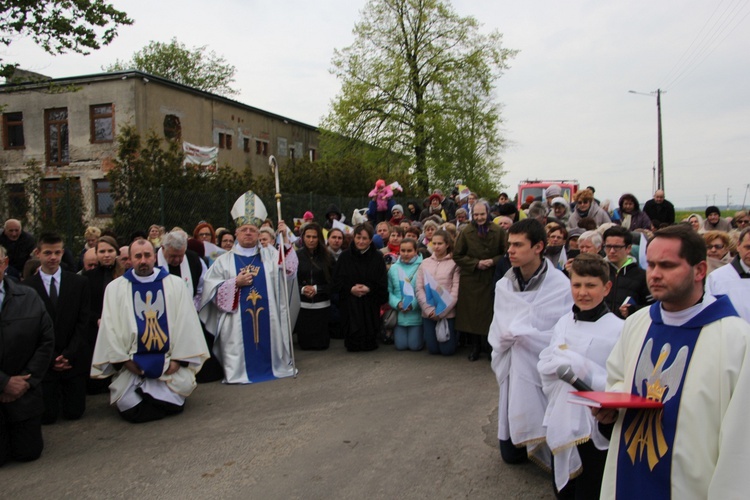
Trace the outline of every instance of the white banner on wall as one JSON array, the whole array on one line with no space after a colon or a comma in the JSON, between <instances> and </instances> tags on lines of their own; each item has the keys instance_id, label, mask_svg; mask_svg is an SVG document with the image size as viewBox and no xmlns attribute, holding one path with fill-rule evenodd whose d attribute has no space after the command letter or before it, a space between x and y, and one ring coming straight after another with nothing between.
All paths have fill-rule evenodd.
<instances>
[{"instance_id":1,"label":"white banner on wall","mask_svg":"<svg viewBox=\"0 0 750 500\"><path fill-rule=\"evenodd\" d=\"M185 164L195 164L205 166L213 165L217 160L218 154L218 147L204 147L195 145L187 142L183 142L183 150L185 154Z\"/></svg>"}]
</instances>

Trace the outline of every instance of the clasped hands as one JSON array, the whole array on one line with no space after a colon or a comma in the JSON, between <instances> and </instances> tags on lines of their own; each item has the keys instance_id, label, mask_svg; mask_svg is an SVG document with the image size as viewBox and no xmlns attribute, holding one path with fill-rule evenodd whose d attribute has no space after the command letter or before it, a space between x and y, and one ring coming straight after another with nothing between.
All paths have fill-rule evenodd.
<instances>
[{"instance_id":1,"label":"clasped hands","mask_svg":"<svg viewBox=\"0 0 750 500\"><path fill-rule=\"evenodd\" d=\"M361 284L355 284L351 289L351 294L357 297L362 297L370 292L370 288L366 286Z\"/></svg>"},{"instance_id":2,"label":"clasped hands","mask_svg":"<svg viewBox=\"0 0 750 500\"><path fill-rule=\"evenodd\" d=\"M25 375L21 375L11 376L6 385L2 393L0 393L0 403L10 403L20 398L29 390L30 386L27 380L31 377L30 373Z\"/></svg>"}]
</instances>

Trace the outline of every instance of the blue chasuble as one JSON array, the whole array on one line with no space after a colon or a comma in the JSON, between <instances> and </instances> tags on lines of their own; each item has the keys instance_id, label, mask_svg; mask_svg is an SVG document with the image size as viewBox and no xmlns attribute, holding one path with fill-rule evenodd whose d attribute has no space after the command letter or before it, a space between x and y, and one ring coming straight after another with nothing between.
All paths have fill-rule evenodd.
<instances>
[{"instance_id":1,"label":"blue chasuble","mask_svg":"<svg viewBox=\"0 0 750 500\"><path fill-rule=\"evenodd\" d=\"M625 499L668 499L671 495L671 473L672 451L677 428L683 384L696 343L704 326L726 317L738 315L727 296L719 296L716 300L682 326L664 325L659 301L650 307L651 325L645 337L634 375L631 393L662 402L664 407L657 410L643 410L627 409L623 418L617 464L616 498Z\"/></svg>"},{"instance_id":2,"label":"blue chasuble","mask_svg":"<svg viewBox=\"0 0 750 500\"><path fill-rule=\"evenodd\" d=\"M149 283L140 282L135 277L131 268L123 276L131 283L133 306L137 328L137 351L132 358L144 372L144 376L148 378L157 379L162 375L165 369L165 356L170 347L166 305L162 280L170 273L158 267L159 272L155 280Z\"/></svg>"},{"instance_id":3,"label":"blue chasuble","mask_svg":"<svg viewBox=\"0 0 750 500\"><path fill-rule=\"evenodd\" d=\"M267 282L261 255L259 253L252 257L244 257L234 254L237 275L247 268L253 276L253 281L252 285L240 288L238 307L241 320L245 363L248 380L252 383L276 379L273 373L271 350L271 329Z\"/></svg>"}]
</instances>

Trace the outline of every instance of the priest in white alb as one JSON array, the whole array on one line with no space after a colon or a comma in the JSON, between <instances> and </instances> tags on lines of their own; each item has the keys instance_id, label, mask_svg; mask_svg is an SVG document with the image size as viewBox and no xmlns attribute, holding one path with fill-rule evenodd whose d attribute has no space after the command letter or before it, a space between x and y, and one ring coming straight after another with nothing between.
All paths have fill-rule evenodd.
<instances>
[{"instance_id":1,"label":"priest in white alb","mask_svg":"<svg viewBox=\"0 0 750 500\"><path fill-rule=\"evenodd\" d=\"M182 412L186 398L196 387L195 376L209 355L191 293L182 281L156 265L156 253L150 241L141 238L130 245L130 258L134 266L108 285L105 291L101 321L93 356L91 376L98 379L113 378L110 387L111 403L116 405L123 418L134 423L151 421Z\"/></svg>"}]
</instances>

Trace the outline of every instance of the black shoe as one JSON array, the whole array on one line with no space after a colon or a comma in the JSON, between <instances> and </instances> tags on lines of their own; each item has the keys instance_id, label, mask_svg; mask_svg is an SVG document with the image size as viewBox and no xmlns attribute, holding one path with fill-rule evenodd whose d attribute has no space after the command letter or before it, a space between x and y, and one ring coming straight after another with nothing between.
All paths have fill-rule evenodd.
<instances>
[{"instance_id":1,"label":"black shoe","mask_svg":"<svg viewBox=\"0 0 750 500\"><path fill-rule=\"evenodd\" d=\"M479 360L480 358L480 352L477 352L475 351L468 355L468 360L473 362Z\"/></svg>"}]
</instances>

